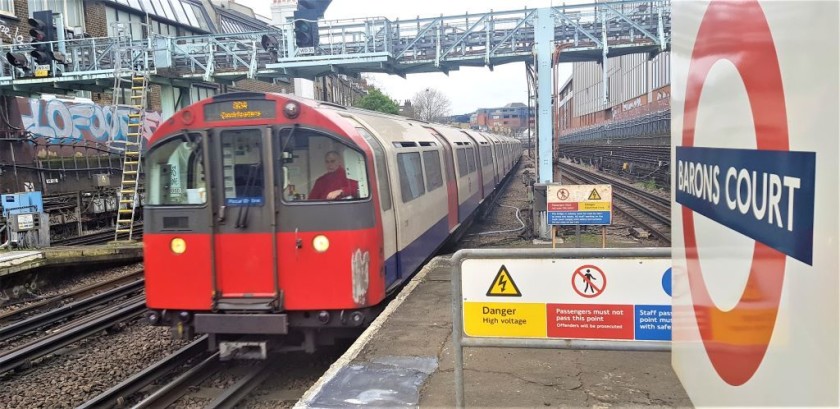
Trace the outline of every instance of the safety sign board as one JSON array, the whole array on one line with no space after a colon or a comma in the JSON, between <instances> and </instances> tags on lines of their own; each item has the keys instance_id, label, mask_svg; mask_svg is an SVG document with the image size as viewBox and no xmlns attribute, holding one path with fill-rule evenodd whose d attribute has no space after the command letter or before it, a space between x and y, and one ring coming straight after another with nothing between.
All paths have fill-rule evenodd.
<instances>
[{"instance_id":1,"label":"safety sign board","mask_svg":"<svg viewBox=\"0 0 840 409\"><path fill-rule=\"evenodd\" d=\"M624 340L671 341L671 278L670 259L654 258L625 258L618 259L465 259L461 265L464 324L464 334L475 337L505 337Z\"/></svg>"},{"instance_id":2,"label":"safety sign board","mask_svg":"<svg viewBox=\"0 0 840 409\"><path fill-rule=\"evenodd\" d=\"M546 205L548 225L610 225L612 220L612 185L575 185L549 184L547 188L547 201Z\"/></svg>"}]
</instances>

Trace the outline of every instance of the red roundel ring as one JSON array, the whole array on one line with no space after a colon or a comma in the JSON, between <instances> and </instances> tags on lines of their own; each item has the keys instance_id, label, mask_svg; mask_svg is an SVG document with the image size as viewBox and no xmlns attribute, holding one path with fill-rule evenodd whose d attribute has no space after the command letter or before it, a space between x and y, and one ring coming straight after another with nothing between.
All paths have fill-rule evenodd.
<instances>
[{"instance_id":1,"label":"red roundel ring","mask_svg":"<svg viewBox=\"0 0 840 409\"><path fill-rule=\"evenodd\" d=\"M697 111L703 85L712 66L721 59L729 60L737 68L746 89L754 122L758 150L790 150L785 100L778 58L770 29L762 8L757 1L734 2L723 0L713 0L707 8L700 26L691 56L685 100L682 146L693 147ZM711 330L700 329L704 347L715 370L726 383L737 386L744 384L755 374L765 355L776 321L785 271L786 255L756 240L745 294L758 289L759 283L764 305L769 306L768 325L755 329L748 335L753 345L732 345L714 341ZM682 215L688 276L696 316L703 316L705 312L713 312L716 326L734 328L741 324L747 305L743 293L735 308L725 312L717 308L709 295L701 271L692 209L682 206Z\"/></svg>"}]
</instances>

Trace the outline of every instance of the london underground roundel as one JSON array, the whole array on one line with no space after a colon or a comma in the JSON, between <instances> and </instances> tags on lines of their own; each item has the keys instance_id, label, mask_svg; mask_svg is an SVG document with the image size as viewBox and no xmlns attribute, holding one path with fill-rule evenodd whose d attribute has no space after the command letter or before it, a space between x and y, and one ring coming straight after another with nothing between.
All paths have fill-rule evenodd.
<instances>
[{"instance_id":1,"label":"london underground roundel","mask_svg":"<svg viewBox=\"0 0 840 409\"><path fill-rule=\"evenodd\" d=\"M814 152L791 152L784 87L776 48L769 25L758 2L712 1L705 11L691 55L685 98L682 144L676 148L677 176L676 201L681 204L687 275L703 346L716 373L729 385L742 385L754 375L762 362L773 334L783 287L788 256L808 264L812 261L814 180L815 158ZM702 90L712 66L724 58L737 68L746 90L755 126L756 149L733 149L695 146L695 131ZM699 213L717 223L755 240L746 288L734 308L723 310L714 303L703 275L694 214ZM745 316L751 313L748 304L759 298L765 307L758 317L762 324L739 332L736 339L727 336L721 328L743 327Z\"/></svg>"}]
</instances>

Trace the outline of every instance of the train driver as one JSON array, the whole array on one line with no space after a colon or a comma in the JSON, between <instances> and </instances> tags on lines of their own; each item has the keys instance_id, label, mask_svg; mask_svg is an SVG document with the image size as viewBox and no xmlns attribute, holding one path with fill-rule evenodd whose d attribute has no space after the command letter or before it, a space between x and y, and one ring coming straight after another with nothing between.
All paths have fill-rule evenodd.
<instances>
[{"instance_id":1,"label":"train driver","mask_svg":"<svg viewBox=\"0 0 840 409\"><path fill-rule=\"evenodd\" d=\"M349 196L355 198L359 198L359 186L357 181L348 178L344 167L341 155L335 151L328 151L325 156L325 161L327 172L316 180L310 193L308 199L311 200L332 200L344 198Z\"/></svg>"}]
</instances>

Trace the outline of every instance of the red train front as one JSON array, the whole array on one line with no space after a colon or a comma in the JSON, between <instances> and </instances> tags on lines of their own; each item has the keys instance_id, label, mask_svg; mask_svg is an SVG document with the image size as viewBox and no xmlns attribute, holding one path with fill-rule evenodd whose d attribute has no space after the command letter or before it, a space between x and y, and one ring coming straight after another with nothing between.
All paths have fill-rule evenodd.
<instances>
[{"instance_id":1,"label":"red train front","mask_svg":"<svg viewBox=\"0 0 840 409\"><path fill-rule=\"evenodd\" d=\"M154 133L145 159L146 199L144 232L146 292L150 323L172 326L180 335L211 333L211 345L220 349L254 352L264 357L267 349L302 349L309 350L367 325L377 313L386 294L380 217L375 205L378 200L370 149L353 129L306 102L277 94L233 93L209 98L176 113ZM341 166L345 172L329 172Z\"/></svg>"}]
</instances>

